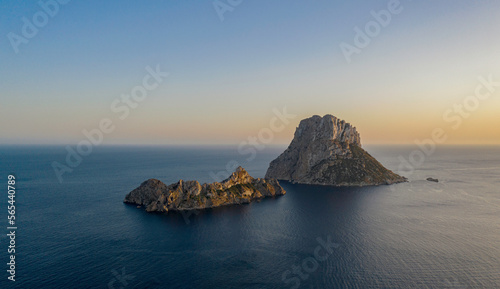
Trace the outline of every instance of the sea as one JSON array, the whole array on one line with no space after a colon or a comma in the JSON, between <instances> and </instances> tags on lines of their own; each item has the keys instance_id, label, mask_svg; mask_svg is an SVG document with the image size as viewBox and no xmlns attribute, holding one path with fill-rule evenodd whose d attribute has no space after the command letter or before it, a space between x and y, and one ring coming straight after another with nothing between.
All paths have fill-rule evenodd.
<instances>
[{"instance_id":1,"label":"sea","mask_svg":"<svg viewBox=\"0 0 500 289\"><path fill-rule=\"evenodd\" d=\"M236 146L96 146L59 179L53 168L54 161L66 166L67 149L63 146L5 146L0 147L0 229L0 288L336 288L500 288L500 146L441 146L432 151L422 151L418 146L365 146L366 150L392 171L403 171L410 182L388 186L354 187L311 186L280 182L287 192L285 196L265 199L254 203L183 213L154 214L123 202L125 195L147 179L155 178L169 184L181 179L211 182L229 175L236 165L242 165L253 177L264 177L270 161L277 157L287 146L270 146L258 152L253 159L239 153ZM8 175L15 176L15 281L11 281L9 245L12 238L8 216ZM439 183L426 181L430 177L439 179Z\"/></svg>"}]
</instances>

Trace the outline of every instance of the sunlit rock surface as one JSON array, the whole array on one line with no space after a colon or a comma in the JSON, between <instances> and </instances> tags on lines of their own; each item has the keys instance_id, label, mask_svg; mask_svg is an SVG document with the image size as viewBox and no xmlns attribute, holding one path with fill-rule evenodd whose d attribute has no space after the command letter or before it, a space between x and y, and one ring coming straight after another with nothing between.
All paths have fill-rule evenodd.
<instances>
[{"instance_id":1,"label":"sunlit rock surface","mask_svg":"<svg viewBox=\"0 0 500 289\"><path fill-rule=\"evenodd\" d=\"M130 192L125 198L124 202L147 207L145 211L152 212L162 212L202 209L237 204L244 204L259 199L284 195L285 191L276 179L269 179L253 178L240 166L229 178L221 182L217 182L202 185L197 181L185 181L181 180L176 183L167 186L161 181L154 179L150 179L144 182L137 188Z\"/></svg>"},{"instance_id":2,"label":"sunlit rock surface","mask_svg":"<svg viewBox=\"0 0 500 289\"><path fill-rule=\"evenodd\" d=\"M287 149L277 158L271 162L265 177L297 183L340 186L360 186L393 184L408 181L403 177L398 175L387 169L361 147L360 135L352 125L331 115L321 117L317 115L301 121L295 132L294 138Z\"/></svg>"}]
</instances>

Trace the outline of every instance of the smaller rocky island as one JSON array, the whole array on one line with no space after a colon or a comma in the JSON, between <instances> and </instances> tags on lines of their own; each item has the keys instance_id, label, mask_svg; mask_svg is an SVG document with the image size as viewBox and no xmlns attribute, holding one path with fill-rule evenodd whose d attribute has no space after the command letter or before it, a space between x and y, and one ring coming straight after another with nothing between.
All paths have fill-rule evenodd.
<instances>
[{"instance_id":1,"label":"smaller rocky island","mask_svg":"<svg viewBox=\"0 0 500 289\"><path fill-rule=\"evenodd\" d=\"M137 188L126 195L124 203L133 204L139 206L144 206L148 212L157 212L180 211L211 208L216 207L238 204L244 204L267 197L283 196L286 192L280 185L276 179L264 179L251 177L242 167L238 167L234 173L227 179L221 182L200 185L199 181L185 181L181 180L168 186L156 179L150 179L144 182Z\"/></svg>"}]
</instances>

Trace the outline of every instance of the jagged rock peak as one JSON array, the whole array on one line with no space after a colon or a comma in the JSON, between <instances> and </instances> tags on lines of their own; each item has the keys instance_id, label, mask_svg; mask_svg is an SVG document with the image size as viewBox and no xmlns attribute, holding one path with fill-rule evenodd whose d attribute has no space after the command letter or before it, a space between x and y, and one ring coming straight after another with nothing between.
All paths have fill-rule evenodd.
<instances>
[{"instance_id":1,"label":"jagged rock peak","mask_svg":"<svg viewBox=\"0 0 500 289\"><path fill-rule=\"evenodd\" d=\"M241 183L248 183L253 182L254 178L250 176L246 170L240 166L229 176L229 177L220 183L226 186Z\"/></svg>"},{"instance_id":2,"label":"jagged rock peak","mask_svg":"<svg viewBox=\"0 0 500 289\"><path fill-rule=\"evenodd\" d=\"M360 136L355 127L348 123L332 115L328 114L323 117L316 115L301 121L294 135L294 140L299 142L304 139L308 141L323 140L336 140L340 142L345 142L354 144L361 146Z\"/></svg>"}]
</instances>

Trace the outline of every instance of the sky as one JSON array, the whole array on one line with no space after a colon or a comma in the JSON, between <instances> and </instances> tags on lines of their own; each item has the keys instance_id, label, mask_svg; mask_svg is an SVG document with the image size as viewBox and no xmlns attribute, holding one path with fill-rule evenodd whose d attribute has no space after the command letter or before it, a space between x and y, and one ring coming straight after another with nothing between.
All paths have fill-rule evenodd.
<instances>
[{"instance_id":1,"label":"sky","mask_svg":"<svg viewBox=\"0 0 500 289\"><path fill-rule=\"evenodd\" d=\"M361 135L363 144L409 144L431 138L436 128L445 131L447 144L500 144L500 39L497 34L500 23L500 2L484 0L400 1L298 1L225 0L215 1L141 1L49 0L33 1L1 0L0 8L0 144L73 144L87 138L83 131L101 130L104 144L237 144L256 136L266 143L281 144L289 143L300 120L315 115L331 114L356 126ZM113 129L104 132L99 125L109 120Z\"/></svg>"}]
</instances>

